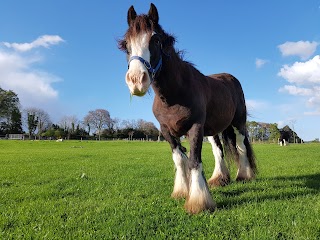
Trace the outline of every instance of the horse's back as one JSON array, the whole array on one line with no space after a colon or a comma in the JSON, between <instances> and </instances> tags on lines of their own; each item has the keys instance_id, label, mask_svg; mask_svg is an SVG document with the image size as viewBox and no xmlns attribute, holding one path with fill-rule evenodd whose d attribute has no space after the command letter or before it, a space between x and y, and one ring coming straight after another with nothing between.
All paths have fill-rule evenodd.
<instances>
[{"instance_id":1,"label":"horse's back","mask_svg":"<svg viewBox=\"0 0 320 240\"><path fill-rule=\"evenodd\" d=\"M239 80L232 75L228 73L217 73L219 74L214 74L207 76L208 81L214 80L222 83L228 87L230 91L231 90L235 89L234 90L242 92L242 88L240 83Z\"/></svg>"},{"instance_id":2,"label":"horse's back","mask_svg":"<svg viewBox=\"0 0 320 240\"><path fill-rule=\"evenodd\" d=\"M214 74L207 76L207 80L212 92L212 96L220 95L226 102L232 102L234 106L235 111L234 112L234 117L232 121L232 125L242 125L246 123L247 113L245 101L244 94L239 80L232 75L227 73L220 73L218 74Z\"/></svg>"}]
</instances>

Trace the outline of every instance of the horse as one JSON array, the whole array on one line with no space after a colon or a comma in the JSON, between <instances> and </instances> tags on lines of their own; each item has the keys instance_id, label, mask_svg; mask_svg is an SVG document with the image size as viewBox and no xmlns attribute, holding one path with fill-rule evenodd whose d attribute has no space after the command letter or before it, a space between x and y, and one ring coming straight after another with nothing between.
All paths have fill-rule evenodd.
<instances>
[{"instance_id":1,"label":"horse","mask_svg":"<svg viewBox=\"0 0 320 240\"><path fill-rule=\"evenodd\" d=\"M224 186L230 183L230 174L223 154L232 153L238 166L236 181L248 181L255 178L257 171L255 157L249 141L246 126L247 113L244 95L240 82L232 75L223 73L205 76L190 63L184 60L181 52L175 49L175 37L165 32L159 23L159 15L156 7L152 2L148 14L138 15L132 5L128 10L127 17L128 29L123 38L118 40L118 48L127 54L128 68L125 76L125 80L131 95L144 96L151 86L154 92L153 112L160 125L161 133L172 149L172 156L175 167L175 174L173 191L171 195L174 198L186 198L184 207L188 213L195 214L205 211L213 212L217 207L210 193L209 187ZM215 161L215 166L212 176L207 182L204 175L201 155L203 140L206 135L212 146ZM188 136L190 144L190 151L187 157L186 150L182 145L180 139L184 134ZM221 141L224 145L224 151Z\"/></svg>"},{"instance_id":2,"label":"horse","mask_svg":"<svg viewBox=\"0 0 320 240\"><path fill-rule=\"evenodd\" d=\"M290 132L282 130L280 130L280 134L279 145L282 146L286 146L287 144L288 143L289 143L290 136Z\"/></svg>"}]
</instances>

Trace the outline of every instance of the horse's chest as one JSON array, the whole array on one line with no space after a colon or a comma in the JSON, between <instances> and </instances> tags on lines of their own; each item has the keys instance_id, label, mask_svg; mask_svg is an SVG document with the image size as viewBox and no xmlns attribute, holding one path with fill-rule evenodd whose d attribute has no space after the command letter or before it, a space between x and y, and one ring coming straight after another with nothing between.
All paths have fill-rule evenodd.
<instances>
[{"instance_id":1,"label":"horse's chest","mask_svg":"<svg viewBox=\"0 0 320 240\"><path fill-rule=\"evenodd\" d=\"M154 106L153 111L155 116L161 125L165 125L168 129L169 130L171 135L178 137L185 135L192 125L190 120L191 112L188 108L179 105L176 105L168 107L160 106Z\"/></svg>"}]
</instances>

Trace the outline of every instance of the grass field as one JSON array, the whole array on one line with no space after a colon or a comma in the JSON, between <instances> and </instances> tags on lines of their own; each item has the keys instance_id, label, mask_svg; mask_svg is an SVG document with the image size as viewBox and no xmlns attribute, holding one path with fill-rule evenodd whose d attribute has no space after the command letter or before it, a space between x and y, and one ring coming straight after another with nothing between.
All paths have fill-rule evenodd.
<instances>
[{"instance_id":1,"label":"grass field","mask_svg":"<svg viewBox=\"0 0 320 240\"><path fill-rule=\"evenodd\" d=\"M168 143L149 142L89 142L67 141L63 142L35 141L1 141L0 142L0 239L320 239L320 144L291 145L284 147L269 144L253 145L258 160L259 174L256 180L246 184L234 182L227 187L212 189L211 193L219 208L213 213L203 213L193 216L186 213L183 208L184 200L175 200L170 198L173 185L174 171L172 158ZM203 149L203 160L207 179L212 174L214 163L210 145L205 143ZM232 167L232 175L235 176L235 169Z\"/></svg>"}]
</instances>

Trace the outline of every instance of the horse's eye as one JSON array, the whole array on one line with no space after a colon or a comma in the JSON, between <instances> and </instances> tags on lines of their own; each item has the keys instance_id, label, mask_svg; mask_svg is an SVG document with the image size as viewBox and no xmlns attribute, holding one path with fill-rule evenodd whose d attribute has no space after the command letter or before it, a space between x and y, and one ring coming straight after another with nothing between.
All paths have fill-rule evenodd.
<instances>
[{"instance_id":1,"label":"horse's eye","mask_svg":"<svg viewBox=\"0 0 320 240\"><path fill-rule=\"evenodd\" d=\"M158 47L161 43L160 38L157 34L153 34L152 36L152 40Z\"/></svg>"}]
</instances>

